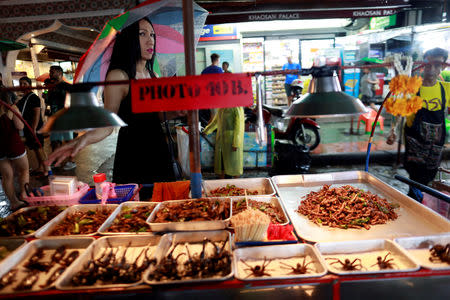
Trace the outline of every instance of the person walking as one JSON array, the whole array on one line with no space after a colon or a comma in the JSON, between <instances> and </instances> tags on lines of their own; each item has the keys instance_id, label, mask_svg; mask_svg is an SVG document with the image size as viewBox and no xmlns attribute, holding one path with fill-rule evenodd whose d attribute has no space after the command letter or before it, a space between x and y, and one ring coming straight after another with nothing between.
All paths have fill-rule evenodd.
<instances>
[{"instance_id":1,"label":"person walking","mask_svg":"<svg viewBox=\"0 0 450 300\"><path fill-rule=\"evenodd\" d=\"M288 104L289 107L292 103L293 96L292 93L291 84L294 80L298 78L298 74L286 74L285 83L285 90L287 98ZM287 56L287 63L283 65L282 70L300 70L301 68L300 64L296 63L293 63L292 58L290 55L288 58Z\"/></svg>"},{"instance_id":2,"label":"person walking","mask_svg":"<svg viewBox=\"0 0 450 300\"><path fill-rule=\"evenodd\" d=\"M6 110L4 106L0 105L0 173L2 178L1 180L3 189L9 201L10 210L14 211L27 205L22 199L26 198L25 184L29 182L29 167L27 153L18 131L24 128L23 122L14 114L10 111ZM17 174L20 191L19 197L16 195L14 183L14 178ZM5 92L0 92L0 99L5 102L8 103L10 96ZM9 103L16 112L20 114L20 112L16 105Z\"/></svg>"},{"instance_id":3,"label":"person walking","mask_svg":"<svg viewBox=\"0 0 450 300\"><path fill-rule=\"evenodd\" d=\"M363 68L363 76L361 77L360 86L361 100L365 105L370 107L376 111L378 110L375 105L375 100L374 100L376 88L379 82L377 78L375 73L371 72L369 68Z\"/></svg>"},{"instance_id":4,"label":"person walking","mask_svg":"<svg viewBox=\"0 0 450 300\"><path fill-rule=\"evenodd\" d=\"M47 97L48 103L50 105L51 115L55 114L59 110L64 108L66 96L67 91L70 90L70 84L69 84L63 80L63 69L59 66L51 66L49 72L50 78L55 86L54 88L49 90ZM67 143L73 139L73 132L69 132L51 133L50 138L52 151L60 147L63 143ZM75 168L76 164L74 161L74 157L69 157L68 160L63 167L64 170L70 170Z\"/></svg>"},{"instance_id":5,"label":"person walking","mask_svg":"<svg viewBox=\"0 0 450 300\"><path fill-rule=\"evenodd\" d=\"M410 179L425 185L428 185L436 176L441 160L446 137L445 118L446 110L448 110L450 98L450 83L438 81L438 77L443 68L448 57L448 52L440 48L435 48L425 52L423 56L425 63L422 86L420 88L418 94L423 100L422 108L417 112L406 117L405 134L405 157L404 166L409 175ZM422 193L414 187L410 187L408 195L421 203L423 197Z\"/></svg>"},{"instance_id":6,"label":"person walking","mask_svg":"<svg viewBox=\"0 0 450 300\"><path fill-rule=\"evenodd\" d=\"M113 170L113 183L134 183L147 184L157 182L175 181L175 178L166 137L161 126L161 121L164 120L163 113L148 113L136 114L131 111L131 90L130 85L107 85L104 90L104 108L117 114L128 125L120 128L116 148ZM106 81L111 81L135 79L147 79L157 77L152 68L155 59L156 37L152 23L149 19L144 18L126 27L117 34L111 57L110 63L106 77ZM73 157L81 150L89 145L103 140L113 132L113 127L95 129L81 135L57 149L49 155L48 164L55 162L56 166L68 157ZM182 115L182 112L166 112L168 119ZM139 145L139 141L150 141L151 146Z\"/></svg>"},{"instance_id":7,"label":"person walking","mask_svg":"<svg viewBox=\"0 0 450 300\"><path fill-rule=\"evenodd\" d=\"M230 176L236 178L243 174L243 156L244 134L244 125L245 121L244 116L244 111L242 107L234 107L230 108L219 108L217 113L206 127L203 132L208 135L217 129L215 147L214 171L222 180L226 176Z\"/></svg>"},{"instance_id":8,"label":"person walking","mask_svg":"<svg viewBox=\"0 0 450 300\"><path fill-rule=\"evenodd\" d=\"M211 61L211 65L210 65L204 69L201 73L202 74L207 74L224 73L223 69L220 66L219 68L220 59L220 55L215 53L212 53L210 57Z\"/></svg>"},{"instance_id":9,"label":"person walking","mask_svg":"<svg viewBox=\"0 0 450 300\"><path fill-rule=\"evenodd\" d=\"M34 93L30 90L24 92L24 96L17 102L17 106L25 121L29 124L33 131L32 133L28 128L24 129L25 144L29 150L34 152L38 163L38 166L35 171L30 174L41 175L46 176L48 173L47 168L44 163L46 156L43 148L44 144L44 136L36 132L43 126L43 109L41 103L41 99ZM31 79L25 76L19 79L19 83L20 87L31 87L32 83ZM36 136L40 144L40 146L34 137Z\"/></svg>"}]
</instances>

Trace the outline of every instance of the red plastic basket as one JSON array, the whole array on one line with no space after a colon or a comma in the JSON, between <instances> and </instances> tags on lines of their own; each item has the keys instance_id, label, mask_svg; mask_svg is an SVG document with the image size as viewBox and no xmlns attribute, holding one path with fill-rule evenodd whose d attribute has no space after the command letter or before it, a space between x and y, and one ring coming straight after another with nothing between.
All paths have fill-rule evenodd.
<instances>
[{"instance_id":1,"label":"red plastic basket","mask_svg":"<svg viewBox=\"0 0 450 300\"><path fill-rule=\"evenodd\" d=\"M56 195L50 196L50 187L51 186L47 185L40 188L44 191L45 196L37 197L25 197L25 201L29 203L30 206L41 206L56 205L60 206L73 205L79 204L79 200L88 192L89 188L88 184L82 182L78 182L78 191L71 195Z\"/></svg>"},{"instance_id":2,"label":"red plastic basket","mask_svg":"<svg viewBox=\"0 0 450 300\"><path fill-rule=\"evenodd\" d=\"M107 199L107 203L110 204L119 204L126 201L131 201L133 198L135 194L134 192L137 187L138 189L138 184L131 184L129 185L125 185L117 186L114 188L117 195L117 198L111 198ZM95 191L95 189L92 189L87 192L87 194L82 197L79 202L82 204L96 204L101 203L101 200L97 199Z\"/></svg>"}]
</instances>

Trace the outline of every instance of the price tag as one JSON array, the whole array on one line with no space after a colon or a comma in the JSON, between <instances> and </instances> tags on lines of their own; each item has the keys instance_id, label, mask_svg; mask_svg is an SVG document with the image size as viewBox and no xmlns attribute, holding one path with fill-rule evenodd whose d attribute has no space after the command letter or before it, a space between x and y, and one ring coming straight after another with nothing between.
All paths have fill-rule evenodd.
<instances>
[{"instance_id":1,"label":"price tag","mask_svg":"<svg viewBox=\"0 0 450 300\"><path fill-rule=\"evenodd\" d=\"M131 82L132 109L133 113L143 113L163 111L186 110L250 106L253 104L252 84L250 75L243 73L234 74L228 73L223 74L213 74L194 76L188 76L139 80L135 80Z\"/></svg>"}]
</instances>

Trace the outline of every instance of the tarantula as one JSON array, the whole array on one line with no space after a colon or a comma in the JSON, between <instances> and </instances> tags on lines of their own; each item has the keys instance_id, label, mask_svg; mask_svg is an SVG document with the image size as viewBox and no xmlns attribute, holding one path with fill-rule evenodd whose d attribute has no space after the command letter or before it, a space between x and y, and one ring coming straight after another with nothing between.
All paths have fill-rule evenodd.
<instances>
[{"instance_id":1,"label":"tarantula","mask_svg":"<svg viewBox=\"0 0 450 300\"><path fill-rule=\"evenodd\" d=\"M279 263L282 265L281 268L286 269L291 269L291 272L287 274L304 274L309 273L307 272L313 269L306 267L310 264L314 262L312 261L306 263L306 257L307 256L303 257L303 261L302 264L298 263L297 263L295 267L293 267L285 263L281 262Z\"/></svg>"},{"instance_id":2,"label":"tarantula","mask_svg":"<svg viewBox=\"0 0 450 300\"><path fill-rule=\"evenodd\" d=\"M341 265L343 270L350 271L357 270L361 270L363 267L359 258L357 258L352 261L351 260L347 258L343 263L340 259L336 258L325 258L328 260L333 260L335 261L329 264L332 265L338 263Z\"/></svg>"},{"instance_id":3,"label":"tarantula","mask_svg":"<svg viewBox=\"0 0 450 300\"><path fill-rule=\"evenodd\" d=\"M241 262L249 268L243 270L252 272L246 277L246 278L252 275L256 277L270 276L272 275L266 272L267 271L273 271L265 268L270 264L272 260L267 260L265 256L264 259L264 260L262 265L257 265L253 267L247 264L244 260L240 259ZM267 261L267 265L266 263Z\"/></svg>"}]
</instances>

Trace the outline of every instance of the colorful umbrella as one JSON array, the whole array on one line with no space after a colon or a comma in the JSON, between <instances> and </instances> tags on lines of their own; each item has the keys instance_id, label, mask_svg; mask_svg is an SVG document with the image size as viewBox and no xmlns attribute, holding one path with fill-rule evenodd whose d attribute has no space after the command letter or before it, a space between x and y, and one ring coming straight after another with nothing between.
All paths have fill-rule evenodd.
<instances>
[{"instance_id":1,"label":"colorful umbrella","mask_svg":"<svg viewBox=\"0 0 450 300\"><path fill-rule=\"evenodd\" d=\"M151 21L155 30L157 43L155 51L156 55L155 62L153 69L159 76L166 77L173 76L185 63L184 59L183 14L182 0L149 0L132 9L115 17L106 24L103 29L89 49L83 56L80 61L75 74L74 82L89 82L104 81L106 76L117 32L137 21L147 16ZM197 42L203 28L207 15L207 11L194 3L194 29L195 39Z\"/></svg>"},{"instance_id":2,"label":"colorful umbrella","mask_svg":"<svg viewBox=\"0 0 450 300\"><path fill-rule=\"evenodd\" d=\"M27 48L27 45L17 42L9 40L0 40L0 50L1 52L15 50L19 50L25 48Z\"/></svg>"}]
</instances>

